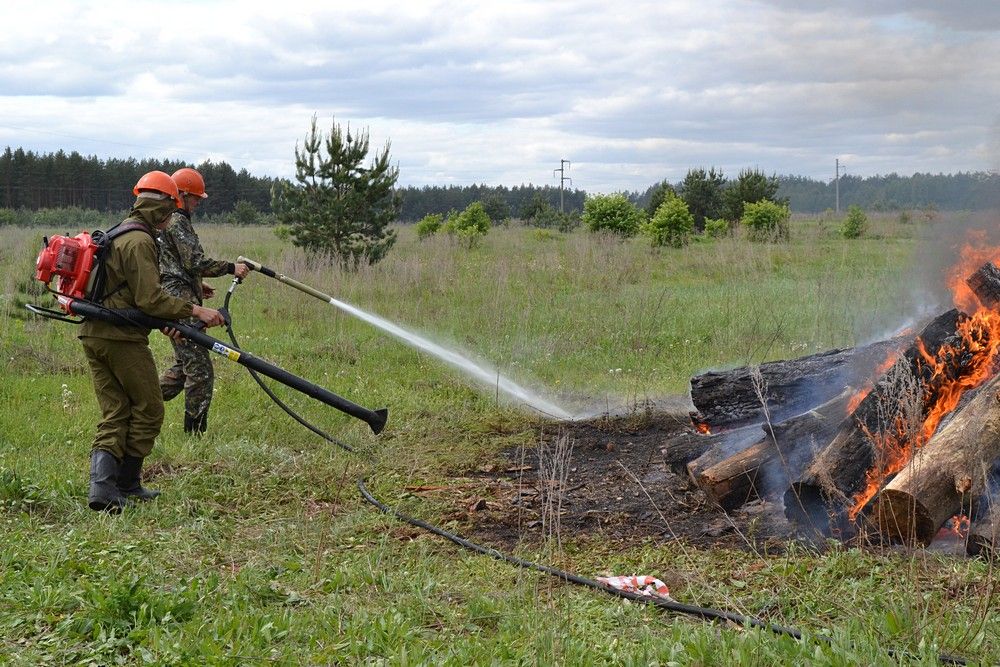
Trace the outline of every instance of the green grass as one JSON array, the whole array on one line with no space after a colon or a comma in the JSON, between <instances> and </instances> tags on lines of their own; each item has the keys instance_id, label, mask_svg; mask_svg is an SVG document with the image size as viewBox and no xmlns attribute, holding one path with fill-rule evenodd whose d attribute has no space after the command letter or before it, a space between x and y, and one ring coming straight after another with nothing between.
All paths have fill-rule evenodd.
<instances>
[{"instance_id":1,"label":"green grass","mask_svg":"<svg viewBox=\"0 0 1000 667\"><path fill-rule=\"evenodd\" d=\"M157 502L110 518L85 508L87 456L98 411L73 327L27 317L33 262L42 234L60 230L0 228L0 534L0 664L352 664L371 659L391 664L814 664L818 665L899 664L885 649L911 651L907 664L933 664L939 650L995 662L1000 656L1000 620L991 612L996 576L989 564L918 553L875 553L837 547L822 555L794 547L781 557L651 542L626 549L597 535L561 535L561 546L524 541L517 554L562 565L583 575L647 573L666 578L680 602L727 608L830 637L829 644L724 628L664 614L474 555L376 513L359 499L353 481L366 473L376 495L408 512L462 531L440 503L406 494L404 485L445 482L495 459L504 448L536 441L538 418L469 383L459 372L310 297L255 274L237 291L232 309L245 348L363 405L390 408L389 426L377 439L360 423L284 389L279 393L302 412L361 451L353 456L318 439L272 406L239 366L220 360L208 436L196 441L182 435L180 403L169 402L164 430L149 463L160 472L152 485L165 493ZM521 382L574 407L619 406L684 393L689 376L708 368L790 357L876 338L929 305L922 289L940 281L920 258L934 230L875 218L875 238L844 242L824 220L795 220L790 245L755 245L736 238L665 250L578 233L545 235L519 228L493 230L480 247L468 250L441 237L418 243L410 227L385 262L352 275L311 263L264 228L201 227L202 242L214 256L247 255L314 287L484 361ZM170 357L167 339L154 333L151 344L161 366ZM947 231L957 218L936 222Z\"/></svg>"}]
</instances>

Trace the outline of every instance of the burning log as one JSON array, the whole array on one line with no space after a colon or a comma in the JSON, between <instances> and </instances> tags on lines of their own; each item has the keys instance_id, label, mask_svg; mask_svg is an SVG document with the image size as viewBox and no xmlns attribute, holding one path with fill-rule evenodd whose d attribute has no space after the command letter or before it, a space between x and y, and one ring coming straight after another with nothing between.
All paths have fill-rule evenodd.
<instances>
[{"instance_id":1,"label":"burning log","mask_svg":"<svg viewBox=\"0 0 1000 667\"><path fill-rule=\"evenodd\" d=\"M765 436L754 444L736 454L720 460L716 457L703 457L688 464L689 475L708 496L726 510L733 509L749 501L786 488L790 479L796 479L811 462L816 449L830 441L847 412L847 406L854 393L852 388L818 407L772 426L762 425Z\"/></svg>"},{"instance_id":2,"label":"burning log","mask_svg":"<svg viewBox=\"0 0 1000 667\"><path fill-rule=\"evenodd\" d=\"M967 508L971 500L983 493L988 470L992 462L1000 456L1000 377L996 377L980 389L970 402L955 413L950 421L922 447L916 451L910 461L873 501L870 512L882 534L897 540L928 545L939 529L949 518L963 510L963 498Z\"/></svg>"},{"instance_id":3,"label":"burning log","mask_svg":"<svg viewBox=\"0 0 1000 667\"><path fill-rule=\"evenodd\" d=\"M835 397L857 378L879 363L902 344L900 339L890 339L855 348L833 350L790 360L767 362L759 366L760 374L766 386L767 407L773 423L809 410ZM691 400L696 409L691 418L697 423L707 423L712 429L760 423L764 421L764 411L754 386L751 366L724 371L712 371L693 377L690 381Z\"/></svg>"},{"instance_id":4,"label":"burning log","mask_svg":"<svg viewBox=\"0 0 1000 667\"><path fill-rule=\"evenodd\" d=\"M993 263L988 262L980 268L965 281L975 293L984 306L991 308L996 308L1000 303L1000 270Z\"/></svg>"},{"instance_id":5,"label":"burning log","mask_svg":"<svg viewBox=\"0 0 1000 667\"><path fill-rule=\"evenodd\" d=\"M917 339L878 381L853 412L840 426L835 436L800 477L785 491L784 502L786 517L800 525L813 527L823 534L847 530L860 510L880 487L887 467L899 464L893 447L904 434L896 433L900 428L909 428L915 412L919 413L920 392L927 393L921 369L928 357L933 358L942 347L954 342L959 322L968 317L954 309L937 317L923 329Z\"/></svg>"}]
</instances>

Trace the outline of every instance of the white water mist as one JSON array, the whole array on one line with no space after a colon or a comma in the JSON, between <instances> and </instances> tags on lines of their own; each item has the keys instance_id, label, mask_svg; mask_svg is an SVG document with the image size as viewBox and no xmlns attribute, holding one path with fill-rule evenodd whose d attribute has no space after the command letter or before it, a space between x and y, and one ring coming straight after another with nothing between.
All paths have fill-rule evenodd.
<instances>
[{"instance_id":1,"label":"white water mist","mask_svg":"<svg viewBox=\"0 0 1000 667\"><path fill-rule=\"evenodd\" d=\"M491 387L495 387L509 397L527 405L542 413L559 419L568 420L574 418L568 411L515 383L501 374L498 370L480 365L463 356L404 329L378 316L366 312L345 302L330 297L329 303L334 306L377 327L407 343L432 355L450 364L470 376Z\"/></svg>"}]
</instances>

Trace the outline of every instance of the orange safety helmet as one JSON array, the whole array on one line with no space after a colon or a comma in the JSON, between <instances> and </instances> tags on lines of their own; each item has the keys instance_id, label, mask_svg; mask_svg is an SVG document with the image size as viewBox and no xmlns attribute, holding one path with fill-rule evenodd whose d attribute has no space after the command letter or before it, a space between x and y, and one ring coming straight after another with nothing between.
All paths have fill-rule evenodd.
<instances>
[{"instance_id":1,"label":"orange safety helmet","mask_svg":"<svg viewBox=\"0 0 1000 667\"><path fill-rule=\"evenodd\" d=\"M194 169L185 167L177 170L173 173L172 177L181 193L189 194L203 198L207 198L204 180L200 173Z\"/></svg>"},{"instance_id":2,"label":"orange safety helmet","mask_svg":"<svg viewBox=\"0 0 1000 667\"><path fill-rule=\"evenodd\" d=\"M183 203L177 185L172 178L166 173L158 170L149 172L143 175L136 184L133 189L133 193L137 195L142 191L146 190L158 192L166 195L172 198L175 202L178 208L183 208Z\"/></svg>"}]
</instances>

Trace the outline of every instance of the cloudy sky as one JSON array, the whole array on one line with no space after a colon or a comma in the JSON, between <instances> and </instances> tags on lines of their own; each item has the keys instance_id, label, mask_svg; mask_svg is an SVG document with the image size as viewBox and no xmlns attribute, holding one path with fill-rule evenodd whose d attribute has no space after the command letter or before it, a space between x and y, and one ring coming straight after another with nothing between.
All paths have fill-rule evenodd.
<instances>
[{"instance_id":1,"label":"cloudy sky","mask_svg":"<svg viewBox=\"0 0 1000 667\"><path fill-rule=\"evenodd\" d=\"M732 176L745 167L831 180L837 157L851 174L977 171L1000 168L1000 3L927 0L708 0L611 3L587 0L495 2L227 2L142 1L58 2L3 2L0 12L0 144L45 152L62 149L100 157L123 156L225 161L257 175L292 176L295 143L303 138L315 113L324 129L332 120L369 128L374 146L391 139L391 154L400 167L400 184L558 184L552 170L567 158L574 186L590 191L641 190L661 180L679 181L690 167L715 166Z\"/></svg>"}]
</instances>

